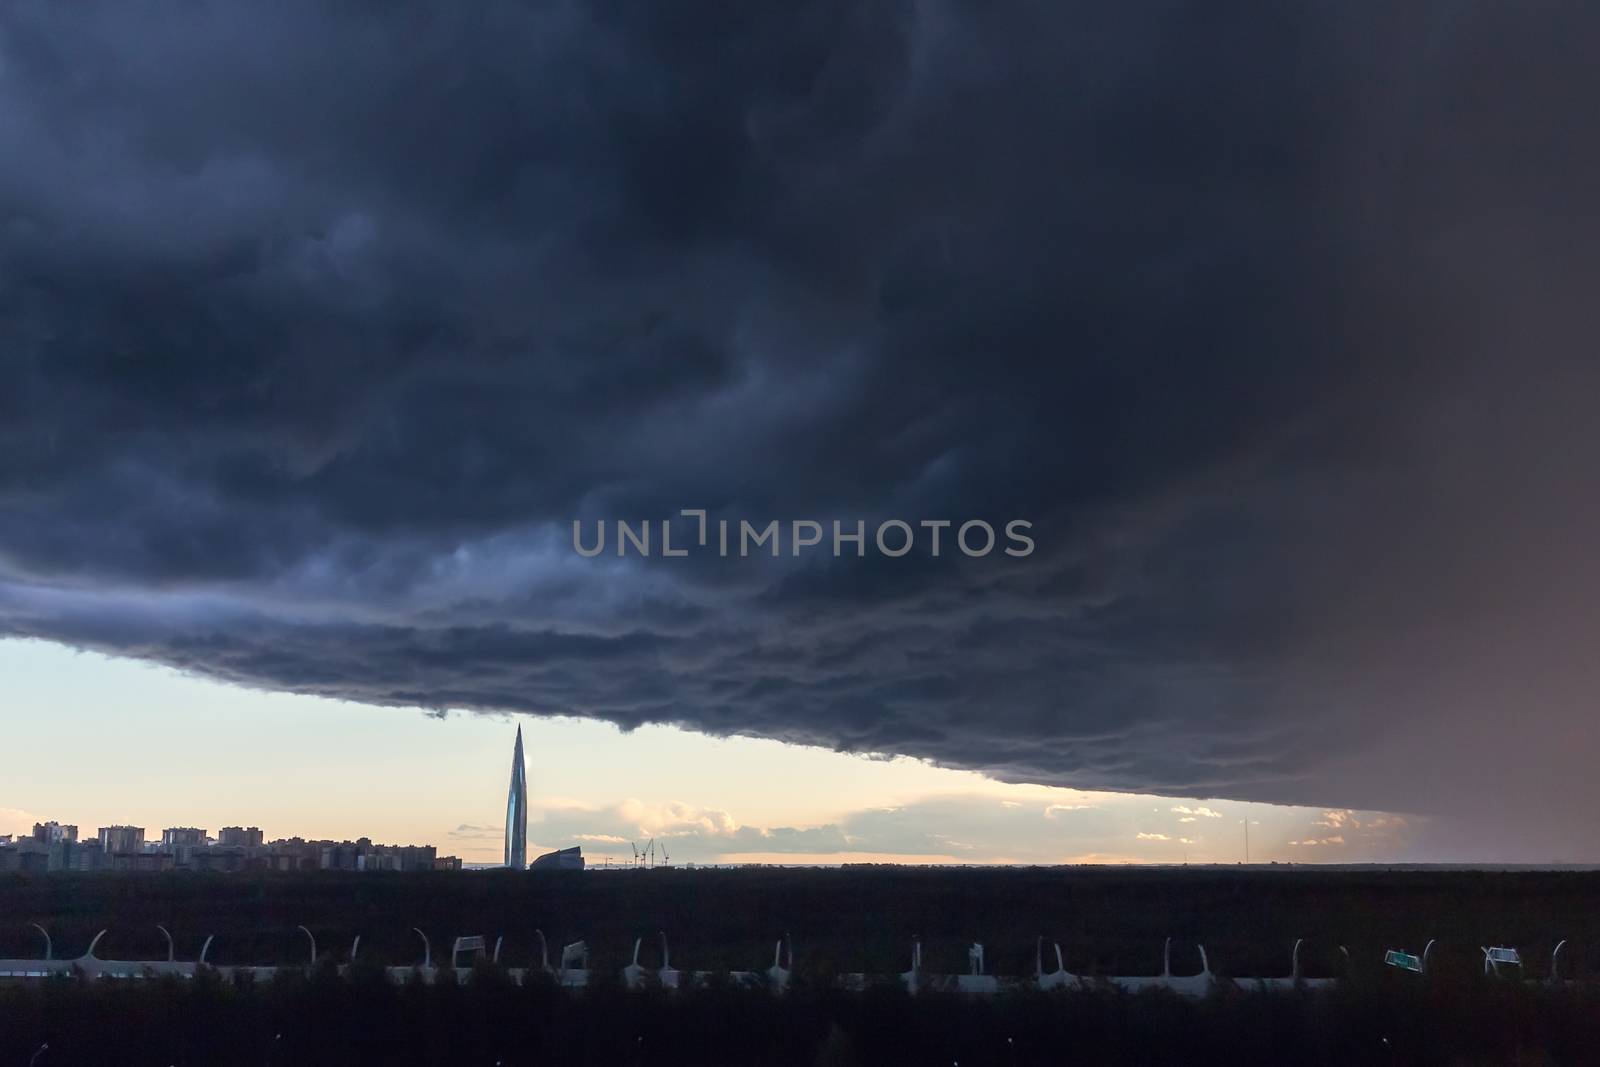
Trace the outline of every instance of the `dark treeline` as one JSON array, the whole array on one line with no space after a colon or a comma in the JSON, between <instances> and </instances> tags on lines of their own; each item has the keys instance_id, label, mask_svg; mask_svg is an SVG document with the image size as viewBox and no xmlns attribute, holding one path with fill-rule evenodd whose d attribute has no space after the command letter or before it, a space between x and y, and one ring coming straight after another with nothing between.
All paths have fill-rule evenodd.
<instances>
[{"instance_id":1,"label":"dark treeline","mask_svg":"<svg viewBox=\"0 0 1600 1067\"><path fill-rule=\"evenodd\" d=\"M1600 972L1600 873L1286 868L1125 869L1121 868L947 869L869 867L836 869L680 870L532 874L500 871L402 874L65 874L0 876L0 957L40 956L43 940L26 924L39 921L51 931L58 957L78 956L98 929L109 929L96 954L106 959L165 958L158 922L174 933L179 959L195 959L206 936L216 934L209 961L223 965L303 963L308 949L298 923L314 930L321 953L343 961L358 934L361 958L400 966L421 961L418 926L431 937L438 962L456 935L504 936L504 964L520 967L534 961L535 929L543 929L552 947L583 938L593 949L592 967L603 972L626 964L634 937L647 939L641 963L657 963L656 931L669 933L673 965L684 970L753 969L770 965L774 940L792 932L797 969L819 975L844 972L893 973L907 969L911 937L924 939L926 971L964 972L966 943L982 941L994 974L1032 974L1035 937L1061 941L1068 968L1083 974L1150 974L1159 970L1162 938L1174 937L1174 971L1191 974L1199 965L1192 944L1204 942L1219 973L1238 976L1287 974L1292 941L1304 937L1307 975L1338 973L1338 945L1348 946L1358 973L1376 972L1385 947L1419 952L1430 937L1439 939L1438 968L1466 973L1481 967L1480 945L1509 944L1521 948L1532 975L1545 975L1551 948L1565 937L1564 975Z\"/></svg>"},{"instance_id":2,"label":"dark treeline","mask_svg":"<svg viewBox=\"0 0 1600 1067\"><path fill-rule=\"evenodd\" d=\"M37 1067L114 1063L124 1065L504 1064L994 1065L1002 1067L1067 1063L1336 1064L1590 1063L1600 1042L1600 996L1592 985L1558 989L1476 980L1408 981L1397 975L1319 995L1227 993L1196 1002L1159 994L1058 991L965 999L949 995L910 996L888 984L853 995L801 980L785 996L721 987L679 992L626 990L609 980L579 996L542 983L519 987L484 965L467 985L390 984L374 965L357 966L341 978L327 962L313 972L289 971L270 983L237 983L211 971L197 978L93 983L69 977L0 987L0 1063L24 1063L43 1044Z\"/></svg>"}]
</instances>

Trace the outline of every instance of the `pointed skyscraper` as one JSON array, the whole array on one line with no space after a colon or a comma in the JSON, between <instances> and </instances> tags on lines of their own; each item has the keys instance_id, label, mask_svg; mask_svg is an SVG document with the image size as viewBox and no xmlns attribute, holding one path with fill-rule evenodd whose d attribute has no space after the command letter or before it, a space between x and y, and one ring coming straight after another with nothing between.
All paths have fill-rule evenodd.
<instances>
[{"instance_id":1,"label":"pointed skyscraper","mask_svg":"<svg viewBox=\"0 0 1600 1067\"><path fill-rule=\"evenodd\" d=\"M526 840L527 818L527 804L524 754L520 724L517 731L511 772L506 814L504 857L506 867L521 870L527 868Z\"/></svg>"}]
</instances>

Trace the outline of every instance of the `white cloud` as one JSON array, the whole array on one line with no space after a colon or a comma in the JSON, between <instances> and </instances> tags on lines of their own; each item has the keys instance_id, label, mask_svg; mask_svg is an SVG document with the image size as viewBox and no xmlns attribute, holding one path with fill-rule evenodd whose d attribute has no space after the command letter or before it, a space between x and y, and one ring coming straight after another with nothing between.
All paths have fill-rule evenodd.
<instances>
[{"instance_id":1,"label":"white cloud","mask_svg":"<svg viewBox=\"0 0 1600 1067\"><path fill-rule=\"evenodd\" d=\"M0 834L24 834L31 833L34 823L40 821L34 814L23 809L7 807L0 807Z\"/></svg>"},{"instance_id":2,"label":"white cloud","mask_svg":"<svg viewBox=\"0 0 1600 1067\"><path fill-rule=\"evenodd\" d=\"M1046 807L1043 812L1044 817L1048 819L1054 819L1057 814L1069 813L1077 811L1094 810L1095 805L1087 804L1051 804Z\"/></svg>"},{"instance_id":3,"label":"white cloud","mask_svg":"<svg viewBox=\"0 0 1600 1067\"><path fill-rule=\"evenodd\" d=\"M1188 817L1179 821L1192 821L1195 817L1216 818L1222 818L1221 813L1207 806L1199 806L1177 805L1170 808L1170 811Z\"/></svg>"},{"instance_id":4,"label":"white cloud","mask_svg":"<svg viewBox=\"0 0 1600 1067\"><path fill-rule=\"evenodd\" d=\"M669 802L662 804L648 804L630 797L619 806L618 812L623 819L636 825L641 836L667 837L696 835L731 836L739 832L740 826L728 812L715 809L703 809L679 802Z\"/></svg>"}]
</instances>

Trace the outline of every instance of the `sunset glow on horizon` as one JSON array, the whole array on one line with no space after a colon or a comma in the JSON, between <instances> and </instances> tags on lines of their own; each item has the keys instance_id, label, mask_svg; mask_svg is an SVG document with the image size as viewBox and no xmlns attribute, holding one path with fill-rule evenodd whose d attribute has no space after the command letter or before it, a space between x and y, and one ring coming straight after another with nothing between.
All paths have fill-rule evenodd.
<instances>
[{"instance_id":1,"label":"sunset glow on horizon","mask_svg":"<svg viewBox=\"0 0 1600 1067\"><path fill-rule=\"evenodd\" d=\"M529 767L531 854L579 844L591 865L622 864L652 837L679 863L1232 863L1242 858L1241 817L1256 819L1251 859L1302 862L1392 860L1406 839L1392 823L1315 847L1297 842L1330 837L1323 810L1225 802L1203 804L1155 797L1008 784L910 759L872 759L748 738L717 739L660 726L624 733L602 723L522 717ZM504 798L514 728L512 717L368 707L312 697L245 691L155 666L29 642L0 641L0 666L12 699L29 712L10 728L7 742L72 760L69 777L50 758L17 768L0 796L0 833L27 833L36 820L76 823L84 834L115 822L144 826L156 836L166 826L260 825L267 836L430 844L473 865L499 862Z\"/></svg>"}]
</instances>

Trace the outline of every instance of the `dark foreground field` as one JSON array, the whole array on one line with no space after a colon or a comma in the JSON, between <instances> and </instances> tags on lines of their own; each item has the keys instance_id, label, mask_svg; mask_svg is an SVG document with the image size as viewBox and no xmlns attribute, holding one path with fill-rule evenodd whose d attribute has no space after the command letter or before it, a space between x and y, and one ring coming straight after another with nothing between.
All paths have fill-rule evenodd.
<instances>
[{"instance_id":1,"label":"dark foreground field","mask_svg":"<svg viewBox=\"0 0 1600 1067\"><path fill-rule=\"evenodd\" d=\"M1317 996L1228 994L1191 1002L1168 995L1054 991L962 1000L950 995L909 996L889 986L847 995L801 981L783 997L733 989L627 992L611 981L578 997L549 986L516 987L485 970L468 986L391 985L374 969L357 969L346 979L324 969L243 988L217 978L91 984L66 978L29 986L0 986L0 1063L24 1065L42 1042L50 1045L35 1067L88 1064L151 1065L365 1064L454 1065L672 1064L825 1067L892 1065L1221 1064L1593 1064L1600 1037L1600 999L1593 988L1557 990L1451 982L1351 986Z\"/></svg>"},{"instance_id":2,"label":"dark foreground field","mask_svg":"<svg viewBox=\"0 0 1600 1067\"><path fill-rule=\"evenodd\" d=\"M1441 967L1479 967L1478 945L1517 945L1540 975L1556 942L1564 938L1563 970L1600 972L1600 873L1286 868L1086 868L958 869L861 867L838 869L657 870L535 874L498 871L412 874L160 875L0 875L0 957L38 955L43 941L27 924L48 926L60 957L81 953L96 930L109 929L96 954L104 958L143 959L165 957L158 922L174 933L179 959L194 959L206 935L217 935L209 960L222 965L299 963L307 956L300 923L315 931L321 951L342 959L358 934L362 958L400 965L420 961L419 926L440 946L465 933L505 938L504 963L524 967L534 954L534 930L542 929L552 944L587 939L596 969L622 966L634 938L668 932L675 966L685 970L765 967L780 934L793 934L798 968L816 973L904 971L914 935L924 940L926 970L964 971L966 942L984 942L992 973L1032 973L1035 938L1060 941L1069 969L1082 973L1135 974L1159 971L1161 940L1174 937L1174 971L1197 970L1194 942L1205 943L1216 971L1232 975L1285 974L1293 940L1305 937L1307 974L1333 974L1339 945L1347 946L1359 970L1391 946L1419 951L1429 938L1439 939Z\"/></svg>"},{"instance_id":3,"label":"dark foreground field","mask_svg":"<svg viewBox=\"0 0 1600 1067\"><path fill-rule=\"evenodd\" d=\"M586 938L601 986L578 998L547 987L514 988L486 972L471 987L396 988L358 966L348 980L318 972L252 988L216 981L81 984L72 980L0 987L0 1067L51 1043L38 1063L640 1063L1397 1063L1600 1062L1600 982L1555 989L1481 978L1478 945L1517 945L1541 979L1553 944L1564 937L1563 978L1600 972L1600 873L1248 869L1137 870L1119 869L957 870L862 868L837 870L640 871L537 876L498 872L409 875L49 875L0 878L0 957L40 955L43 939L26 924L48 926L60 957L80 954L96 930L109 928L97 955L117 959L164 958L157 922L174 932L180 959L194 959L206 934L217 935L210 960L220 965L301 963L307 954L301 923L315 931L324 956L343 963L357 933L364 965L419 963L418 925L441 952L456 934L504 935L507 965L529 964L538 928L555 944ZM1293 939L1305 937L1308 975L1335 973L1338 945L1348 946L1354 963L1345 985L1321 997L1223 994L1201 1002L1094 992L1003 996L992 1000L912 999L889 986L854 996L829 989L828 976L844 971L888 975L906 969L911 937L924 939L926 971L963 971L965 942L984 941L993 973L1031 974L1035 937L1061 941L1068 968L1084 974L1147 974L1159 971L1161 938L1175 937L1174 971L1196 971L1195 941L1204 942L1219 975L1284 975ZM612 979L636 936L671 935L674 965L685 970L766 967L779 934L793 933L797 984L783 999L724 988L677 994L623 992ZM1387 946L1416 950L1439 938L1436 973L1425 978L1385 971L1377 962Z\"/></svg>"}]
</instances>

